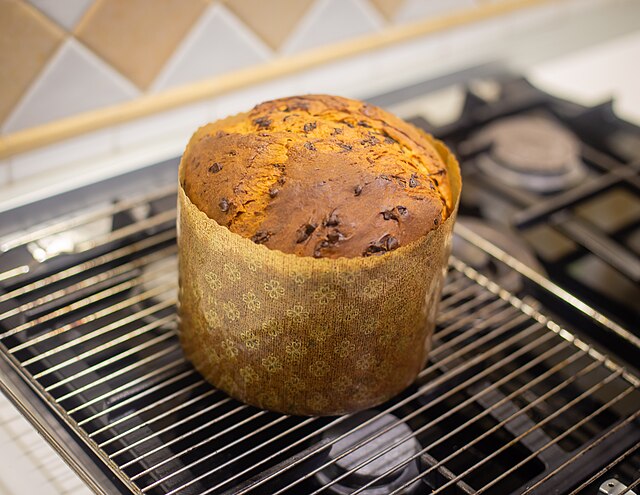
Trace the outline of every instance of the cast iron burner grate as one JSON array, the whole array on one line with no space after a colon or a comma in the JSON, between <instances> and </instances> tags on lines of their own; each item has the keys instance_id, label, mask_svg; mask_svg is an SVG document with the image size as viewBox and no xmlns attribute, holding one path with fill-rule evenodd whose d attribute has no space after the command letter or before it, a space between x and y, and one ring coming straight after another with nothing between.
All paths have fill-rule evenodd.
<instances>
[{"instance_id":1,"label":"cast iron burner grate","mask_svg":"<svg viewBox=\"0 0 640 495\"><path fill-rule=\"evenodd\" d=\"M402 99L402 91L379 97L375 102L386 105L400 104L409 120L446 142L462 162L463 187L460 215L482 218L489 226L509 230L533 251L551 280L625 328L636 333L640 310L640 128L618 118L613 112L611 102L591 108L556 98L542 92L520 77L504 75L467 81L458 118L445 125L432 125L427 115L415 114L415 110ZM487 97L474 89L479 81L493 89Z\"/></svg>"},{"instance_id":2,"label":"cast iron burner grate","mask_svg":"<svg viewBox=\"0 0 640 495\"><path fill-rule=\"evenodd\" d=\"M66 233L106 217L113 219L110 232L88 239L76 235L71 255L58 253L35 269L16 264L0 275L4 288L0 296L0 336L2 356L77 440L93 454L105 470L132 493L173 494L255 493L260 494L379 493L579 493L580 486L608 473L615 460L627 458L640 443L638 378L519 298L454 257L444 291L431 359L415 384L387 404L358 415L327 418L288 417L238 403L206 383L183 358L176 337L175 190L169 189L150 196L118 203L59 222L36 232L21 234L4 243L4 250L18 259L27 245L52 246L43 239L62 239Z\"/></svg>"}]
</instances>

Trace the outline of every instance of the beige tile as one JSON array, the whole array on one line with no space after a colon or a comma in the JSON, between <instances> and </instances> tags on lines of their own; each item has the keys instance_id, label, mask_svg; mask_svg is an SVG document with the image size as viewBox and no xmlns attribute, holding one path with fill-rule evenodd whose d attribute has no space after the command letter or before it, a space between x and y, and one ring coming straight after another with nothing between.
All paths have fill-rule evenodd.
<instances>
[{"instance_id":1,"label":"beige tile","mask_svg":"<svg viewBox=\"0 0 640 495\"><path fill-rule=\"evenodd\" d=\"M97 0L85 15L76 29L77 37L141 88L146 88L153 80L179 43L189 31L207 5L206 0Z\"/></svg>"},{"instance_id":2,"label":"beige tile","mask_svg":"<svg viewBox=\"0 0 640 495\"><path fill-rule=\"evenodd\" d=\"M224 0L226 5L259 36L276 50L288 36L314 0L273 0L267 1L245 0Z\"/></svg>"},{"instance_id":3,"label":"beige tile","mask_svg":"<svg viewBox=\"0 0 640 495\"><path fill-rule=\"evenodd\" d=\"M64 36L64 32L32 6L17 0L0 0L0 122L4 121L29 86L54 52Z\"/></svg>"},{"instance_id":4,"label":"beige tile","mask_svg":"<svg viewBox=\"0 0 640 495\"><path fill-rule=\"evenodd\" d=\"M394 19L395 15L402 7L406 0L370 0L373 5L388 19Z\"/></svg>"}]
</instances>

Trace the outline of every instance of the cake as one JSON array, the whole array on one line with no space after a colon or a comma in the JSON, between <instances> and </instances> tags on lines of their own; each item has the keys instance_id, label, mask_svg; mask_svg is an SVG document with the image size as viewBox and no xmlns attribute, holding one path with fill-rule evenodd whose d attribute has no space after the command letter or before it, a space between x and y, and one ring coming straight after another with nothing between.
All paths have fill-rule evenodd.
<instances>
[{"instance_id":1,"label":"cake","mask_svg":"<svg viewBox=\"0 0 640 495\"><path fill-rule=\"evenodd\" d=\"M178 195L179 337L186 357L209 382L236 399L261 408L296 415L337 415L371 407L390 399L413 382L427 360L450 249L460 190L460 171L456 160L443 143L375 106L335 96L311 95L275 100L257 105L251 110L201 127L192 137L180 162Z\"/></svg>"},{"instance_id":2,"label":"cake","mask_svg":"<svg viewBox=\"0 0 640 495\"><path fill-rule=\"evenodd\" d=\"M453 205L447 169L430 136L380 108L353 100L334 96L310 95L276 100L257 105L250 111L208 125L198 130L190 141L183 158L184 168L183 188L193 203L210 218L234 232L266 247L301 256L336 258L377 255L407 244L439 226L451 213Z\"/></svg>"}]
</instances>

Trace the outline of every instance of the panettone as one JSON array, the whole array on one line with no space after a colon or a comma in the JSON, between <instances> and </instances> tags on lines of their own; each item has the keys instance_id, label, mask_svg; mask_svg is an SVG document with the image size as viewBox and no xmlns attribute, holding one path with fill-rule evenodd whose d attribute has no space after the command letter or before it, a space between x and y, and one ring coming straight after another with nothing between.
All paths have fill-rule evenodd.
<instances>
[{"instance_id":1,"label":"panettone","mask_svg":"<svg viewBox=\"0 0 640 495\"><path fill-rule=\"evenodd\" d=\"M186 356L208 381L231 396L252 405L289 414L318 415L342 414L373 406L391 398L413 382L427 359L448 258L460 191L460 172L455 158L442 143L377 107L334 96L306 96L287 98L261 104L248 112L210 124L195 132L180 163L178 200L179 288L179 336Z\"/></svg>"}]
</instances>

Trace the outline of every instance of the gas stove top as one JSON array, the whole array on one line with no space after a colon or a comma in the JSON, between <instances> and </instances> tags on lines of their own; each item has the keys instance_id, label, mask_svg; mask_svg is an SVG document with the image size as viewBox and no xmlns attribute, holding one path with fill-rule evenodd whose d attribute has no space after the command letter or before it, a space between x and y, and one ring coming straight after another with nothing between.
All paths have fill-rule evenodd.
<instances>
[{"instance_id":1,"label":"gas stove top","mask_svg":"<svg viewBox=\"0 0 640 495\"><path fill-rule=\"evenodd\" d=\"M640 311L640 129L615 117L610 103L594 108L586 108L546 95L521 78L507 77L486 82L482 91L468 90L458 119L444 126L435 126L419 115L411 119L414 123L444 140L454 149L462 163L464 186L460 221L490 239L494 230L498 244L504 242L507 251L539 271L611 319L637 332ZM493 91L485 90L488 83L493 85Z\"/></svg>"},{"instance_id":2,"label":"gas stove top","mask_svg":"<svg viewBox=\"0 0 640 495\"><path fill-rule=\"evenodd\" d=\"M451 266L440 309L434 347L428 364L411 388L375 410L333 418L304 418L283 416L238 403L206 383L182 357L176 334L175 160L1 215L0 250L0 363L3 389L95 490L104 493L186 494L233 493L277 494L566 493L631 493L640 481L640 374L631 364L640 362L636 272L640 214L636 162L640 130L615 118L607 106L589 110L545 95L520 78L502 74L464 83L466 90L458 116L436 126L421 114L403 115L447 142L461 157L464 189ZM424 96L440 80L375 99L386 106ZM38 227L20 227L38 218Z\"/></svg>"}]
</instances>

